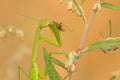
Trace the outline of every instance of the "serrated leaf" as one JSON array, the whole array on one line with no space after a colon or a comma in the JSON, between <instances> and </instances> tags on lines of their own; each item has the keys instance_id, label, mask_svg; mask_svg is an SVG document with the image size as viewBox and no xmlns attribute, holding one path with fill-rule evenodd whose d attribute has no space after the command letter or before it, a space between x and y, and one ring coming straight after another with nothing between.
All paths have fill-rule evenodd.
<instances>
[{"instance_id":1,"label":"serrated leaf","mask_svg":"<svg viewBox=\"0 0 120 80\"><path fill-rule=\"evenodd\" d=\"M120 6L119 6L115 4L109 3L101 3L102 5L102 7L111 9L116 10L120 10Z\"/></svg>"},{"instance_id":2,"label":"serrated leaf","mask_svg":"<svg viewBox=\"0 0 120 80\"><path fill-rule=\"evenodd\" d=\"M111 38L107 39L109 38L99 41L98 41L94 43L82 51L85 52L90 52L91 51L100 49L104 49L108 48L112 46L120 45L120 38L118 37L116 38Z\"/></svg>"},{"instance_id":3,"label":"serrated leaf","mask_svg":"<svg viewBox=\"0 0 120 80\"><path fill-rule=\"evenodd\" d=\"M113 36L112 35L112 23L110 19L109 21L109 37Z\"/></svg>"},{"instance_id":4,"label":"serrated leaf","mask_svg":"<svg viewBox=\"0 0 120 80\"><path fill-rule=\"evenodd\" d=\"M59 74L55 69L54 65L53 65L50 57L46 49L44 47L43 49L44 58L46 69L47 69L50 80L62 80L62 78Z\"/></svg>"}]
</instances>

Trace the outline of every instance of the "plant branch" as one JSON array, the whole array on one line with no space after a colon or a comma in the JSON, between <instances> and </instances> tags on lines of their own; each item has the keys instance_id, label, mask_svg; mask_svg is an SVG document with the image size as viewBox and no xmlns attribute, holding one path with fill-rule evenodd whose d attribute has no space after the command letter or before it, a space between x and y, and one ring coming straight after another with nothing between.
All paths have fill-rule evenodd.
<instances>
[{"instance_id":1,"label":"plant branch","mask_svg":"<svg viewBox=\"0 0 120 80\"><path fill-rule=\"evenodd\" d=\"M82 49L84 45L89 31L94 18L96 13L98 10L98 8L97 8L94 10L93 11L89 20L87 24L86 22L86 25L83 36L80 43L79 50L78 49L77 54L79 57L82 53ZM71 76L72 78L73 71L71 71L69 76L68 79L69 80L71 80ZM77 60L75 60L73 64L77 65L75 64L77 64ZM102 0L98 0L99 4L101 1ZM72 0L74 1L76 0Z\"/></svg>"},{"instance_id":2,"label":"plant branch","mask_svg":"<svg viewBox=\"0 0 120 80\"><path fill-rule=\"evenodd\" d=\"M83 52L81 52L84 45L89 31L94 18L97 11L98 10L93 10L92 14L90 18L90 19L86 25L82 39L80 43L80 48L79 46L80 49L77 54L79 55Z\"/></svg>"}]
</instances>

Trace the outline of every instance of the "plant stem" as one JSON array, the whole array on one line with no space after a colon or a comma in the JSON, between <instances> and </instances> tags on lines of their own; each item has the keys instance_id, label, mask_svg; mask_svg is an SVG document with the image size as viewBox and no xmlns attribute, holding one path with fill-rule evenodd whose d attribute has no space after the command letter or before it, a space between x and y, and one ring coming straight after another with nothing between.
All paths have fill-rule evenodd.
<instances>
[{"instance_id":1,"label":"plant stem","mask_svg":"<svg viewBox=\"0 0 120 80\"><path fill-rule=\"evenodd\" d=\"M80 49L77 54L80 55L82 53L82 49L84 45L89 31L94 18L97 11L98 10L94 10L92 13L91 17L90 18L90 19L86 25L82 39L80 43L80 48L79 46Z\"/></svg>"},{"instance_id":2,"label":"plant stem","mask_svg":"<svg viewBox=\"0 0 120 80\"><path fill-rule=\"evenodd\" d=\"M80 43L79 50L77 51L77 55L80 56L82 52L82 49L84 45L89 31L94 18L96 13L98 10L97 8L95 11L94 9L89 20L87 24L86 22L86 25L83 36ZM71 71L69 76L68 79L69 80L71 80L71 78L73 74L73 72ZM73 64L77 65L75 64L77 64L77 60L75 60ZM98 2L101 2L101 0L98 0ZM74 1L76 0L72 0ZM79 9L79 8L78 7L78 9Z\"/></svg>"}]
</instances>

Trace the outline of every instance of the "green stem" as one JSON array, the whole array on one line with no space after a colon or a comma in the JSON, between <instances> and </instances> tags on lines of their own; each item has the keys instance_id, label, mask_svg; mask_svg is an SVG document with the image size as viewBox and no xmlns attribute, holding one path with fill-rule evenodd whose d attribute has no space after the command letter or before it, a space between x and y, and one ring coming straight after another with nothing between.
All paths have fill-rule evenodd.
<instances>
[{"instance_id":1,"label":"green stem","mask_svg":"<svg viewBox=\"0 0 120 80\"><path fill-rule=\"evenodd\" d=\"M39 40L40 38L40 31L41 31L40 27L37 27L35 38L33 49L32 56L32 62L35 62L36 60L37 53Z\"/></svg>"}]
</instances>

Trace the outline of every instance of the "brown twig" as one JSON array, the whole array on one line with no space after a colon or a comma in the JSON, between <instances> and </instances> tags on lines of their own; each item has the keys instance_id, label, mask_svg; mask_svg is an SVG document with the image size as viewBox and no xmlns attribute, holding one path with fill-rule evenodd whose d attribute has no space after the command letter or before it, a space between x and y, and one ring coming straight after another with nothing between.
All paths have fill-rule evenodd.
<instances>
[{"instance_id":1,"label":"brown twig","mask_svg":"<svg viewBox=\"0 0 120 80\"><path fill-rule=\"evenodd\" d=\"M89 20L87 24L86 22L86 25L83 36L80 43L79 50L77 51L77 55L80 56L82 52L82 49L84 45L89 31L94 18L96 13L98 10L98 8L97 8L94 10L93 11ZM71 80L71 78L73 74L73 72L71 71L69 76L68 79L69 80ZM77 60L75 60L73 64L77 65L75 64L77 64ZM101 1L102 0L98 0L99 4Z\"/></svg>"}]
</instances>

